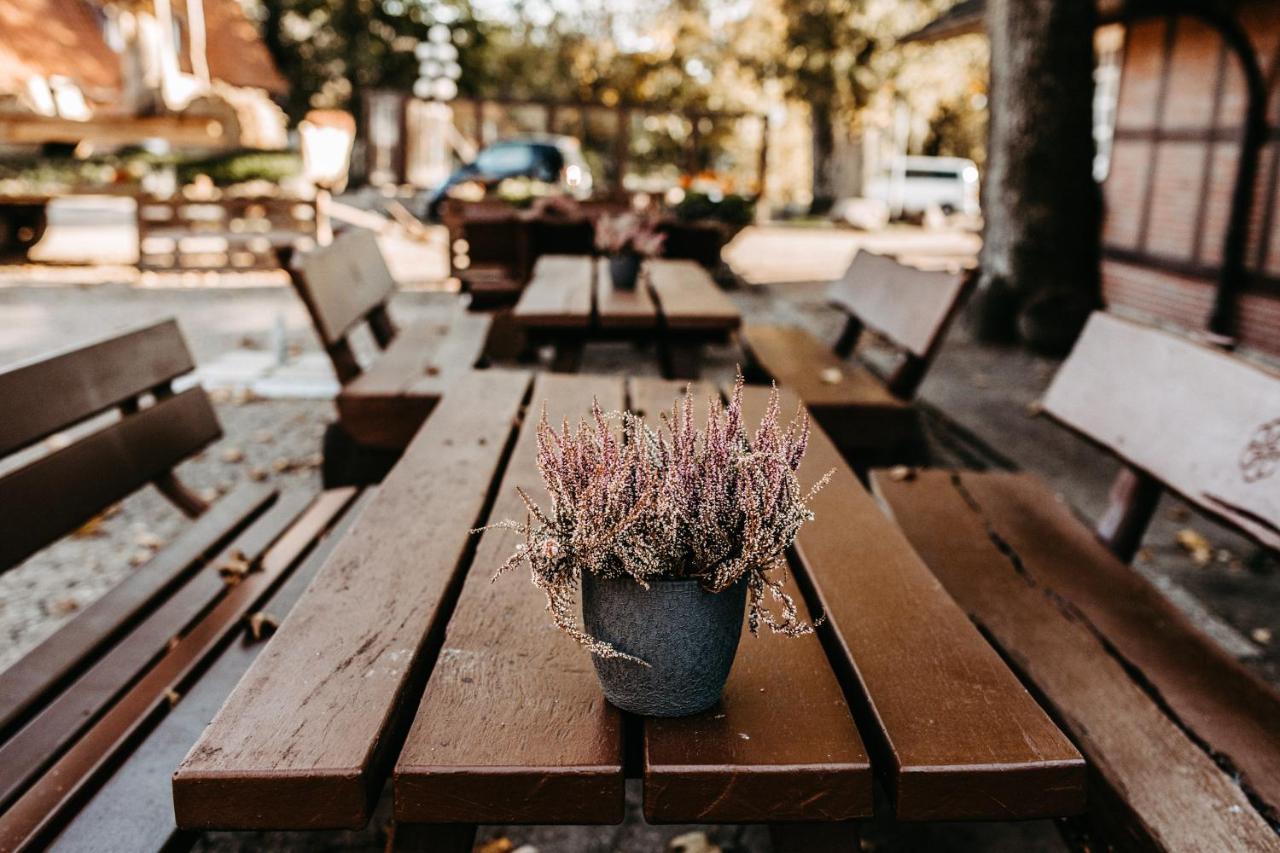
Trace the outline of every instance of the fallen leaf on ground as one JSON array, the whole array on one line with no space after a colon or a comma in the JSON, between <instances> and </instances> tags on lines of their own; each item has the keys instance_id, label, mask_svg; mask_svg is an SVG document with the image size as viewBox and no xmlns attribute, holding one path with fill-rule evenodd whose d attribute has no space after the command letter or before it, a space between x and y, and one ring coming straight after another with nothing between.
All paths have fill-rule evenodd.
<instances>
[{"instance_id":1,"label":"fallen leaf on ground","mask_svg":"<svg viewBox=\"0 0 1280 853\"><path fill-rule=\"evenodd\" d=\"M263 611L259 611L251 615L248 620L249 633L254 641L258 641L272 634L279 625L278 620L271 614Z\"/></svg>"},{"instance_id":2,"label":"fallen leaf on ground","mask_svg":"<svg viewBox=\"0 0 1280 853\"><path fill-rule=\"evenodd\" d=\"M244 577L252 571L252 565L244 553L236 549L218 567L218 572L226 583L231 586L238 584Z\"/></svg>"},{"instance_id":3,"label":"fallen leaf on ground","mask_svg":"<svg viewBox=\"0 0 1280 853\"><path fill-rule=\"evenodd\" d=\"M896 482L901 482L914 480L916 476L916 471L912 466L895 466L889 470L889 475L890 479Z\"/></svg>"},{"instance_id":4,"label":"fallen leaf on ground","mask_svg":"<svg viewBox=\"0 0 1280 853\"><path fill-rule=\"evenodd\" d=\"M719 853L721 848L712 842L705 832L698 831L683 834L674 838L668 843L667 850L671 853Z\"/></svg>"},{"instance_id":5,"label":"fallen leaf on ground","mask_svg":"<svg viewBox=\"0 0 1280 853\"><path fill-rule=\"evenodd\" d=\"M1151 563L1153 559L1152 553L1149 549L1143 548L1136 553L1137 560L1143 563Z\"/></svg>"},{"instance_id":6,"label":"fallen leaf on ground","mask_svg":"<svg viewBox=\"0 0 1280 853\"><path fill-rule=\"evenodd\" d=\"M152 550L141 550L134 553L129 560L129 564L133 567L138 567L149 561L153 555Z\"/></svg>"},{"instance_id":7,"label":"fallen leaf on ground","mask_svg":"<svg viewBox=\"0 0 1280 853\"><path fill-rule=\"evenodd\" d=\"M514 844L505 836L482 843L477 849L475 853L510 853L514 848Z\"/></svg>"},{"instance_id":8,"label":"fallen leaf on ground","mask_svg":"<svg viewBox=\"0 0 1280 853\"><path fill-rule=\"evenodd\" d=\"M171 688L165 690L164 695L170 706L173 707L177 705L181 698L181 694Z\"/></svg>"},{"instance_id":9,"label":"fallen leaf on ground","mask_svg":"<svg viewBox=\"0 0 1280 853\"><path fill-rule=\"evenodd\" d=\"M101 527L106 517L105 513L92 517L71 534L73 538L88 538L100 535L102 532Z\"/></svg>"},{"instance_id":10,"label":"fallen leaf on ground","mask_svg":"<svg viewBox=\"0 0 1280 853\"><path fill-rule=\"evenodd\" d=\"M231 464L235 464L244 461L244 452L238 448L230 447L223 450L221 457L223 462Z\"/></svg>"},{"instance_id":11,"label":"fallen leaf on ground","mask_svg":"<svg viewBox=\"0 0 1280 853\"><path fill-rule=\"evenodd\" d=\"M79 609L79 602L73 598L61 598L52 602L51 609L57 614L64 615L74 612Z\"/></svg>"},{"instance_id":12,"label":"fallen leaf on ground","mask_svg":"<svg viewBox=\"0 0 1280 853\"><path fill-rule=\"evenodd\" d=\"M1190 555L1195 564L1202 567L1207 565L1213 560L1213 550L1208 540L1201 533L1189 528L1184 528L1178 532L1176 539L1179 546Z\"/></svg>"},{"instance_id":13,"label":"fallen leaf on ground","mask_svg":"<svg viewBox=\"0 0 1280 853\"><path fill-rule=\"evenodd\" d=\"M256 482L260 482L266 479L268 475L267 471L263 468L259 466L254 466L248 470L247 475L249 479Z\"/></svg>"},{"instance_id":14,"label":"fallen leaf on ground","mask_svg":"<svg viewBox=\"0 0 1280 853\"><path fill-rule=\"evenodd\" d=\"M1026 412L1029 416L1034 417L1039 416L1043 411L1043 405L1041 401L1037 400L1027 404L1026 408Z\"/></svg>"},{"instance_id":15,"label":"fallen leaf on ground","mask_svg":"<svg viewBox=\"0 0 1280 853\"><path fill-rule=\"evenodd\" d=\"M138 533L135 539L135 544L142 548L148 548L154 550L160 549L164 544L164 540L150 531L145 530Z\"/></svg>"},{"instance_id":16,"label":"fallen leaf on ground","mask_svg":"<svg viewBox=\"0 0 1280 853\"><path fill-rule=\"evenodd\" d=\"M833 367L829 367L822 370L819 375L820 380L825 384L835 385L840 383L842 379L842 372L837 368Z\"/></svg>"},{"instance_id":17,"label":"fallen leaf on ground","mask_svg":"<svg viewBox=\"0 0 1280 853\"><path fill-rule=\"evenodd\" d=\"M1251 638L1257 643L1261 645L1269 645L1272 639L1272 631L1267 628L1256 628L1250 633Z\"/></svg>"}]
</instances>

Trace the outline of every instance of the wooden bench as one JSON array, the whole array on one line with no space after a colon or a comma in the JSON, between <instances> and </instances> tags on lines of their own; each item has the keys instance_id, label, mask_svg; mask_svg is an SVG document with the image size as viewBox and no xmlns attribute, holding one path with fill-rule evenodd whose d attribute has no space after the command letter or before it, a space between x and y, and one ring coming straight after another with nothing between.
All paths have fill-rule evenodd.
<instances>
[{"instance_id":1,"label":"wooden bench","mask_svg":"<svg viewBox=\"0 0 1280 853\"><path fill-rule=\"evenodd\" d=\"M220 701L261 645L233 644L251 615L265 610L281 616L288 604L280 598L325 533L338 524L358 496L352 488L320 494L282 493L265 485L246 484L209 506L183 485L173 469L222 435L212 405L199 385L176 393L172 383L195 367L174 321L163 322L0 371L0 398L6 401L6 416L0 420L0 456L6 457L6 473L0 476L0 571L7 571L150 482L194 521L152 558L0 674L0 850L43 848L85 803L98 804L107 775L142 772L166 781L174 765L140 752L139 743L173 720L193 719L183 697L197 689ZM135 849L131 835L97 836L94 849ZM133 818L132 807L151 808L150 802L116 796L113 808ZM173 828L172 814L158 811L157 818Z\"/></svg>"},{"instance_id":2,"label":"wooden bench","mask_svg":"<svg viewBox=\"0 0 1280 853\"><path fill-rule=\"evenodd\" d=\"M909 479L875 471L872 485L937 577L1045 700L1091 762L1091 818L1101 831L1125 844L1167 849L1280 850L1274 827L1280 815L1280 695L1196 629L1153 585L1128 566L1164 489L1272 549L1280 546L1280 376L1208 347L1106 314L1096 313L1042 401L1047 414L1120 459L1125 466L1113 489L1111 505L1092 532L1032 474L925 471Z\"/></svg>"},{"instance_id":3,"label":"wooden bench","mask_svg":"<svg viewBox=\"0 0 1280 853\"><path fill-rule=\"evenodd\" d=\"M618 823L624 816L624 780L636 776L644 787L644 815L651 822L760 822L787 825L791 835L809 837L805 827L831 830L813 850L856 850L856 822L872 814L872 773L893 792L892 810L904 820L1011 819L1074 814L1083 808L1085 767L1081 757L913 553L819 428L814 430L802 478L810 482L831 466L837 475L815 507L819 521L799 543L793 590L808 586L830 619L820 636L744 638L722 703L704 714L677 720L627 718L604 701L586 653L548 622L543 598L521 578L489 579L519 539L507 529L487 529L476 544L471 528L524 513L517 486L544 498L535 460L537 420L544 407L553 422L587 412L595 399L607 410L628 406L656 420L682 388L674 382L556 374L537 377L489 369L466 376L467 392L447 396L173 777L177 823L191 829L314 829L363 827L390 773L396 821L392 844L430 843L430 849L469 850L476 823ZM767 403L762 389L748 389L749 418L759 419Z\"/></svg>"},{"instance_id":4,"label":"wooden bench","mask_svg":"<svg viewBox=\"0 0 1280 853\"><path fill-rule=\"evenodd\" d=\"M972 284L971 274L918 270L881 255L860 250L842 278L832 284L827 293L828 302L847 315L845 327L834 347L829 347L803 329L787 326L747 323L741 337L753 369L795 392L850 459L886 462L917 457L922 442L917 414L910 404L940 345L946 331ZM896 361L890 372L883 377L862 361L850 361L865 330L873 331L896 352Z\"/></svg>"},{"instance_id":5,"label":"wooden bench","mask_svg":"<svg viewBox=\"0 0 1280 853\"><path fill-rule=\"evenodd\" d=\"M359 229L343 233L329 246L303 253L288 264L294 284L309 313L342 387L337 397L338 421L327 429L324 441L324 481L327 486L376 482L386 473L456 377L482 361L491 321L487 316L458 311L448 322L426 321L398 330L387 309L396 286L372 232ZM349 337L361 323L366 323L380 352L371 363L361 366Z\"/></svg>"}]
</instances>

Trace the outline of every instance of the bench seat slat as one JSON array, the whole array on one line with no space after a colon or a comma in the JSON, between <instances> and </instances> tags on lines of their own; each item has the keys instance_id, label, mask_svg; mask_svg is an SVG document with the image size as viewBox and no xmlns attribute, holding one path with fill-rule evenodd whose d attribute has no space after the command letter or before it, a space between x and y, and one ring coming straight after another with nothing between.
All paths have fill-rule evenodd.
<instances>
[{"instance_id":1,"label":"bench seat slat","mask_svg":"<svg viewBox=\"0 0 1280 853\"><path fill-rule=\"evenodd\" d=\"M743 342L753 359L772 379L798 396L831 437L842 449L873 448L902 444L917 434L919 427L917 415L908 403L895 397L878 378L862 365L841 359L806 330L788 326L752 323L743 327ZM824 381L824 371L833 371L839 378L837 382Z\"/></svg>"},{"instance_id":2,"label":"bench seat slat","mask_svg":"<svg viewBox=\"0 0 1280 853\"><path fill-rule=\"evenodd\" d=\"M874 758L894 794L897 817L905 820L1014 819L1071 814L1083 808L1085 767L1080 756L928 570L903 535L879 509L821 429L814 428L800 473L802 482L814 482L828 469L834 469L833 479L810 503L817 520L801 529L795 551L828 621L826 628L837 663L865 705L860 719ZM750 418L759 419L767 399L767 389L748 388L744 400ZM796 398L784 394L784 411L794 410Z\"/></svg>"},{"instance_id":3,"label":"bench seat slat","mask_svg":"<svg viewBox=\"0 0 1280 853\"><path fill-rule=\"evenodd\" d=\"M1240 773L1243 780L1280 817L1280 695L1200 632L1173 603L1141 575L1115 558L1039 478L1026 474L1001 473L963 474L960 481L994 531L1017 553L1028 575L1051 589L1087 617L1107 639L1114 649L1150 682L1173 713Z\"/></svg>"},{"instance_id":4,"label":"bench seat slat","mask_svg":"<svg viewBox=\"0 0 1280 853\"><path fill-rule=\"evenodd\" d=\"M581 256L544 255L538 260L531 278L514 309L514 318L522 324L542 328L586 328L591 324L593 313L593 287L594 269L592 257Z\"/></svg>"},{"instance_id":5,"label":"bench seat slat","mask_svg":"<svg viewBox=\"0 0 1280 853\"><path fill-rule=\"evenodd\" d=\"M161 551L156 556L102 596L80 614L0 674L0 738L14 722L66 680L162 599L204 558L210 557L242 526L278 494L267 485L244 485L221 499Z\"/></svg>"},{"instance_id":6,"label":"bench seat slat","mask_svg":"<svg viewBox=\"0 0 1280 853\"><path fill-rule=\"evenodd\" d=\"M148 326L37 359L0 371L0 400L4 401L5 416L0 419L0 456L4 456L97 413L164 384L195 369L175 320L169 319Z\"/></svg>"},{"instance_id":7,"label":"bench seat slat","mask_svg":"<svg viewBox=\"0 0 1280 853\"><path fill-rule=\"evenodd\" d=\"M400 738L402 716L410 713L460 579L460 564L471 543L470 529L477 524L530 380L527 373L488 370L468 373L437 409L303 596L174 775L174 802L179 826L186 828L359 828L367 821Z\"/></svg>"},{"instance_id":8,"label":"bench seat slat","mask_svg":"<svg viewBox=\"0 0 1280 853\"><path fill-rule=\"evenodd\" d=\"M179 834L174 817L172 794L172 774L245 672L267 644L263 642L231 642L158 725L53 839L49 850L74 851L110 849L158 852L172 848ZM287 615L375 491L366 489L301 564L261 606L261 610L280 619Z\"/></svg>"},{"instance_id":9,"label":"bench seat slat","mask_svg":"<svg viewBox=\"0 0 1280 853\"><path fill-rule=\"evenodd\" d=\"M1067 600L1062 599L1037 568L1038 556L1015 547L1013 554L1001 536L1000 519L988 515L989 507L971 495L973 485L988 475L958 475L942 471L925 471L909 481L898 482L878 471L873 476L874 487L902 529L946 588L1025 675L1072 732L1091 765L1090 815L1137 849L1280 850L1280 839L1256 811L1238 785L1165 714ZM1076 562L1072 570L1086 575L1090 566Z\"/></svg>"},{"instance_id":10,"label":"bench seat slat","mask_svg":"<svg viewBox=\"0 0 1280 853\"><path fill-rule=\"evenodd\" d=\"M196 387L160 400L156 404L93 433L60 450L53 451L0 478L0 506L5 507L0 535L0 571L7 570L39 549L76 528L104 508L171 470L175 465L220 437L222 433L209 399L202 388Z\"/></svg>"},{"instance_id":11,"label":"bench seat slat","mask_svg":"<svg viewBox=\"0 0 1280 853\"><path fill-rule=\"evenodd\" d=\"M285 494L238 543L249 558L260 558L259 567L233 586L192 627L175 640L163 655L28 789L0 819L0 849L10 850L33 844L59 824L87 787L112 765L122 749L143 735L166 712L173 693L180 694L210 656L223 647L233 632L298 561L354 497L354 489L329 491L313 500L303 493ZM285 530L269 535L267 522L285 518Z\"/></svg>"},{"instance_id":12,"label":"bench seat slat","mask_svg":"<svg viewBox=\"0 0 1280 853\"><path fill-rule=\"evenodd\" d=\"M168 644L180 635L226 592L227 586L213 566L194 575L34 716L0 747L0 807L9 802L80 735L92 721L110 707L148 667L164 653ZM252 560L260 556L290 525L310 500L301 493L283 496L217 559L226 560L234 549Z\"/></svg>"},{"instance_id":13,"label":"bench seat slat","mask_svg":"<svg viewBox=\"0 0 1280 853\"><path fill-rule=\"evenodd\" d=\"M401 822L528 822L617 823L623 818L622 717L602 696L588 653L552 625L545 610L545 601L521 570L492 584L489 579L521 539L508 530L492 529L482 535L437 663L395 769L395 815ZM525 518L525 510L515 490L519 485L538 501L547 497L535 464L535 427L545 403L551 424L588 414L594 397L607 412L624 404L621 379L544 374L536 380L532 401L489 520Z\"/></svg>"},{"instance_id":14,"label":"bench seat slat","mask_svg":"<svg viewBox=\"0 0 1280 853\"><path fill-rule=\"evenodd\" d=\"M872 784L870 763L842 691L816 634L787 639L762 627L757 638L744 626L739 649L721 703L700 715L675 719L644 720L644 813L648 822L754 822L767 813L774 821L843 821L872 815ZM629 382L630 410L644 413L653 426L685 388L685 383L634 379ZM711 386L693 385L696 423L705 423L708 395L715 393ZM793 579L787 586L805 619L809 615Z\"/></svg>"}]
</instances>

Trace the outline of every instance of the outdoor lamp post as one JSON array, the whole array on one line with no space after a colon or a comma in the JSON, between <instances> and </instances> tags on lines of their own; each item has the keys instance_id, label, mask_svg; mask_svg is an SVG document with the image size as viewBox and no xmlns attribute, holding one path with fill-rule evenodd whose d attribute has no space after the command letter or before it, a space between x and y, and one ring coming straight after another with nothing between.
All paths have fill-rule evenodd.
<instances>
[{"instance_id":1,"label":"outdoor lamp post","mask_svg":"<svg viewBox=\"0 0 1280 853\"><path fill-rule=\"evenodd\" d=\"M355 136L355 120L350 114L336 110L312 110L298 126L304 177L316 187L316 240L321 246L332 242L332 231L328 208L332 192L340 191L346 186L350 165L350 158Z\"/></svg>"}]
</instances>

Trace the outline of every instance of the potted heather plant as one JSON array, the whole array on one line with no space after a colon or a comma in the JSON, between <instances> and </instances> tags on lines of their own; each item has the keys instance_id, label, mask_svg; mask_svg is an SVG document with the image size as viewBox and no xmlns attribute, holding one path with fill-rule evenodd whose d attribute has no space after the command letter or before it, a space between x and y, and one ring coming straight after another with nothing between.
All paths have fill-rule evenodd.
<instances>
[{"instance_id":1,"label":"potted heather plant","mask_svg":"<svg viewBox=\"0 0 1280 853\"><path fill-rule=\"evenodd\" d=\"M609 258L611 276L614 287L623 290L631 290L635 287L641 262L646 257L655 257L661 253L666 236L658 231L655 223L634 213L624 213L617 215L601 215L595 223L595 240L597 249Z\"/></svg>"},{"instance_id":2,"label":"potted heather plant","mask_svg":"<svg viewBox=\"0 0 1280 853\"><path fill-rule=\"evenodd\" d=\"M520 491L529 514L524 522L507 521L497 525L520 532L524 540L494 577L522 563L529 565L534 585L544 592L552 621L590 652L606 698L621 709L650 716L678 716L701 712L718 702L736 653L745 613L753 636L761 626L792 637L812 631L785 590L785 553L802 525L814 518L806 503L827 478L805 491L795 475L808 443L809 422L802 410L785 428L778 423L779 405L776 389L760 427L752 436L743 423L740 376L727 407L714 398L704 429L694 423L693 402L687 391L656 429L631 412L604 414L596 404L589 418L555 431L543 416L537 430L537 462L551 499L545 508ZM580 587L582 623L575 617L575 594Z\"/></svg>"}]
</instances>

